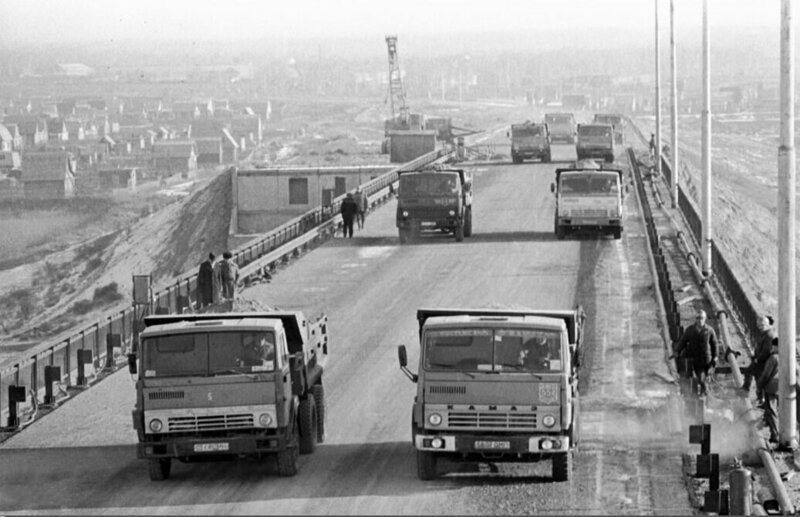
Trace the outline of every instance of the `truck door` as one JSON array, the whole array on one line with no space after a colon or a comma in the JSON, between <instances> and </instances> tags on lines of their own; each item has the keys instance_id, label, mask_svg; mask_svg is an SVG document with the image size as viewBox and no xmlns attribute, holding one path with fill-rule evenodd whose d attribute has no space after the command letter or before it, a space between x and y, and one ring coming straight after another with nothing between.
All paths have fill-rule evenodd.
<instances>
[{"instance_id":1,"label":"truck door","mask_svg":"<svg viewBox=\"0 0 800 517\"><path fill-rule=\"evenodd\" d=\"M279 421L288 422L291 405L288 401L291 401L293 396L292 387L292 380L289 355L285 334L281 331L277 340L277 361L276 370L277 368L276 378L280 377L281 381L276 387L278 404L276 409L278 414Z\"/></svg>"}]
</instances>

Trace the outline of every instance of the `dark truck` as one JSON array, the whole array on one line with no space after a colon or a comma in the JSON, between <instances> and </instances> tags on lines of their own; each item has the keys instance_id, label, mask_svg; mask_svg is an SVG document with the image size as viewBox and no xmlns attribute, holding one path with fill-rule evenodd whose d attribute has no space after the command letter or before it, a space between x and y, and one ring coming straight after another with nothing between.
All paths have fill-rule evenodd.
<instances>
[{"instance_id":1,"label":"dark truck","mask_svg":"<svg viewBox=\"0 0 800 517\"><path fill-rule=\"evenodd\" d=\"M574 144L576 141L576 121L573 113L547 113L545 116L545 123L548 127L550 133L551 143L557 143Z\"/></svg>"},{"instance_id":2,"label":"dark truck","mask_svg":"<svg viewBox=\"0 0 800 517\"><path fill-rule=\"evenodd\" d=\"M592 123L590 124L579 124L576 148L577 159L580 160L598 158L613 164L615 157L615 139L613 126L606 124Z\"/></svg>"},{"instance_id":3,"label":"dark truck","mask_svg":"<svg viewBox=\"0 0 800 517\"><path fill-rule=\"evenodd\" d=\"M550 143L550 136L547 124L527 122L520 124L513 124L508 135L511 140L511 156L513 163L518 164L523 162L523 160L536 158L545 163L550 162L551 158Z\"/></svg>"},{"instance_id":4,"label":"dark truck","mask_svg":"<svg viewBox=\"0 0 800 517\"><path fill-rule=\"evenodd\" d=\"M595 114L593 122L601 124L608 124L612 125L614 134L615 143L618 145L624 145L624 120L621 114Z\"/></svg>"},{"instance_id":5,"label":"dark truck","mask_svg":"<svg viewBox=\"0 0 800 517\"><path fill-rule=\"evenodd\" d=\"M433 167L412 171L399 172L398 200L396 214L396 225L398 229L400 242L405 243L415 238L427 230L438 230L453 233L457 242L472 235L472 180L462 169L444 169Z\"/></svg>"},{"instance_id":6,"label":"dark truck","mask_svg":"<svg viewBox=\"0 0 800 517\"><path fill-rule=\"evenodd\" d=\"M583 311L579 307L572 310L419 309L417 313L420 339L419 374L411 373L407 367L407 351L403 344L398 349L401 370L418 386L412 412L412 443L417 452L417 476L425 481L442 474L438 459L443 458L463 462L533 462L551 459L553 479L563 482L571 477L573 451L579 440L579 416L578 375L582 343Z\"/></svg>"},{"instance_id":7,"label":"dark truck","mask_svg":"<svg viewBox=\"0 0 800 517\"><path fill-rule=\"evenodd\" d=\"M172 459L187 462L242 456L275 457L279 476L294 476L298 469L298 454L310 454L325 435L325 406L322 376L328 352L327 316L308 322L300 312L233 312L225 313L158 315L145 317L138 353L129 355L129 370L136 375L136 404L131 416L138 436L137 457L148 460L150 479L157 481L169 478Z\"/></svg>"}]
</instances>

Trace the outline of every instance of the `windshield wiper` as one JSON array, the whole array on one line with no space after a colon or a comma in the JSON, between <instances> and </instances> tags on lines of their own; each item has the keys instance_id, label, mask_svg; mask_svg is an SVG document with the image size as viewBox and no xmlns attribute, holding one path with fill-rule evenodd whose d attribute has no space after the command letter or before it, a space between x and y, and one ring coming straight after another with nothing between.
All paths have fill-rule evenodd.
<instances>
[{"instance_id":1,"label":"windshield wiper","mask_svg":"<svg viewBox=\"0 0 800 517\"><path fill-rule=\"evenodd\" d=\"M534 377L538 380L542 380L543 379L540 375L528 370L525 366L521 365L508 365L504 364L499 366L503 368L500 370L495 370L495 372L500 373L507 369L513 369L513 371L518 372L526 373Z\"/></svg>"},{"instance_id":2,"label":"windshield wiper","mask_svg":"<svg viewBox=\"0 0 800 517\"><path fill-rule=\"evenodd\" d=\"M468 375L470 378L474 378L474 374L468 371L463 370L459 369L454 365L450 363L428 363L428 366L434 367L445 368L448 370L454 371Z\"/></svg>"},{"instance_id":3,"label":"windshield wiper","mask_svg":"<svg viewBox=\"0 0 800 517\"><path fill-rule=\"evenodd\" d=\"M230 374L243 375L247 377L252 380L258 380L257 376L249 373L232 369L221 369L223 370L218 370L212 373L215 376L221 374Z\"/></svg>"}]
</instances>

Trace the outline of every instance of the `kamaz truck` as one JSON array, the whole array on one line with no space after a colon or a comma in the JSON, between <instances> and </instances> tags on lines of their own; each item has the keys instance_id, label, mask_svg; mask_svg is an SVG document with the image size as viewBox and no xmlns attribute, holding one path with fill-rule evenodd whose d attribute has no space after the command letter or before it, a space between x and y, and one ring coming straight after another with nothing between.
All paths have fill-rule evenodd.
<instances>
[{"instance_id":1,"label":"kamaz truck","mask_svg":"<svg viewBox=\"0 0 800 517\"><path fill-rule=\"evenodd\" d=\"M589 164L579 162L574 168L556 168L555 182L551 184L551 191L556 195L554 230L558 239L563 239L569 232L588 231L614 235L615 240L620 238L623 227L623 197L627 187L623 187L623 178L622 171L618 169L603 169L593 162Z\"/></svg>"},{"instance_id":2,"label":"kamaz truck","mask_svg":"<svg viewBox=\"0 0 800 517\"><path fill-rule=\"evenodd\" d=\"M513 163L517 164L521 163L526 159L539 159L543 162L548 163L551 159L549 127L546 124L527 122L520 124L513 124L508 135L511 140L511 155Z\"/></svg>"},{"instance_id":3,"label":"kamaz truck","mask_svg":"<svg viewBox=\"0 0 800 517\"><path fill-rule=\"evenodd\" d=\"M462 169L445 169L434 167L428 167L419 170L399 172L398 199L396 213L396 225L398 229L400 244L406 243L416 238L424 231L441 231L454 234L456 242L460 242L472 235L472 180Z\"/></svg>"},{"instance_id":4,"label":"kamaz truck","mask_svg":"<svg viewBox=\"0 0 800 517\"><path fill-rule=\"evenodd\" d=\"M576 148L577 160L598 158L610 163L614 163L616 147L615 144L614 129L612 125L606 124L593 123L591 124L579 124Z\"/></svg>"},{"instance_id":5,"label":"kamaz truck","mask_svg":"<svg viewBox=\"0 0 800 517\"><path fill-rule=\"evenodd\" d=\"M132 414L134 427L138 435L137 456L148 461L150 479L157 481L169 478L172 459L186 462L251 456L275 458L280 476L294 476L298 470L298 454L312 453L325 434L325 405L322 375L328 352L327 316L309 322L300 312L232 312L146 316L139 340L138 351L128 357L130 373L136 375L136 402Z\"/></svg>"},{"instance_id":6,"label":"kamaz truck","mask_svg":"<svg viewBox=\"0 0 800 517\"><path fill-rule=\"evenodd\" d=\"M593 121L595 123L612 125L614 135L615 143L620 146L624 144L624 120L621 114L595 114Z\"/></svg>"},{"instance_id":7,"label":"kamaz truck","mask_svg":"<svg viewBox=\"0 0 800 517\"><path fill-rule=\"evenodd\" d=\"M416 452L418 478L428 480L445 473L440 460L479 463L551 461L554 481L565 481L571 477L573 451L579 441L579 417L578 376L581 353L584 315L580 308L569 310L425 309L417 310L420 344L418 373L413 373L407 368L408 359L405 345L400 345L398 352L401 370L417 385L412 411L411 440Z\"/></svg>"},{"instance_id":8,"label":"kamaz truck","mask_svg":"<svg viewBox=\"0 0 800 517\"><path fill-rule=\"evenodd\" d=\"M573 113L547 113L545 116L545 123L548 127L551 139L551 143L556 143L575 144L576 140L576 121Z\"/></svg>"}]
</instances>

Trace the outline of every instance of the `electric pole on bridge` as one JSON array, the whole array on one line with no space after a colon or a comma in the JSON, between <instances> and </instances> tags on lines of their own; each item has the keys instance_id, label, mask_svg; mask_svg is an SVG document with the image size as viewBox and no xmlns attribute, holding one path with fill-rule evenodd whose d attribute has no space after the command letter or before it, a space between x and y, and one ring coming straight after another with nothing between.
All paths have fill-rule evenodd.
<instances>
[{"instance_id":1,"label":"electric pole on bridge","mask_svg":"<svg viewBox=\"0 0 800 517\"><path fill-rule=\"evenodd\" d=\"M702 176L702 226L701 247L703 276L710 277L712 273L712 256L711 249L712 237L711 194L712 190L711 163L711 127L710 110L711 106L710 65L710 37L708 19L708 0L703 0L702 30L703 48L702 84L703 96L702 125L702 165L703 169Z\"/></svg>"},{"instance_id":2,"label":"electric pole on bridge","mask_svg":"<svg viewBox=\"0 0 800 517\"><path fill-rule=\"evenodd\" d=\"M671 69L671 137L672 142L671 157L672 170L670 186L672 208L678 207L678 175L679 171L678 154L678 117L677 94L676 44L675 39L674 4L674 0L670 0L670 47Z\"/></svg>"},{"instance_id":3,"label":"electric pole on bridge","mask_svg":"<svg viewBox=\"0 0 800 517\"><path fill-rule=\"evenodd\" d=\"M655 125L655 141L656 147L654 155L656 172L659 178L662 172L661 155L661 98L660 75L660 41L659 18L659 0L654 0L655 12Z\"/></svg>"},{"instance_id":4,"label":"electric pole on bridge","mask_svg":"<svg viewBox=\"0 0 800 517\"><path fill-rule=\"evenodd\" d=\"M792 0L781 0L780 101L781 108L780 129L778 199L778 236L779 258L778 284L779 288L779 390L779 423L780 445L793 448L796 444L796 419L795 326L796 311L795 302L795 242L796 192L794 110L795 75L794 70L794 36L792 24Z\"/></svg>"}]
</instances>

